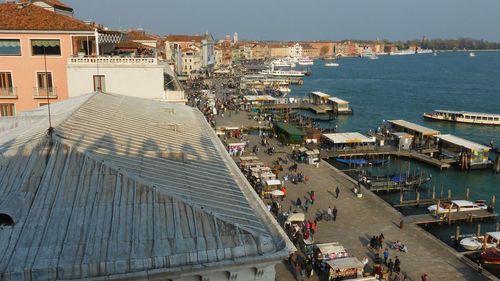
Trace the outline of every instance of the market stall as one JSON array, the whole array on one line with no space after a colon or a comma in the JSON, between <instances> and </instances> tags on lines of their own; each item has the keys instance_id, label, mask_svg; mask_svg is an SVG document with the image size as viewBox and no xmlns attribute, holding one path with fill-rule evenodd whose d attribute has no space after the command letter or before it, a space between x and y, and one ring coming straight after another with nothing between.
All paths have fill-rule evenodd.
<instances>
[{"instance_id":1,"label":"market stall","mask_svg":"<svg viewBox=\"0 0 500 281\"><path fill-rule=\"evenodd\" d=\"M270 179L262 182L264 182L264 188L262 192L262 196L263 198L267 198L272 196L271 191L276 190L280 190L282 185L282 183L280 180L274 179Z\"/></svg>"},{"instance_id":2,"label":"market stall","mask_svg":"<svg viewBox=\"0 0 500 281\"><path fill-rule=\"evenodd\" d=\"M236 143L229 143L227 146L228 151L231 156L234 156L241 155L244 153L246 144L243 142L240 142Z\"/></svg>"},{"instance_id":3,"label":"market stall","mask_svg":"<svg viewBox=\"0 0 500 281\"><path fill-rule=\"evenodd\" d=\"M355 280L363 277L363 271L364 265L357 258L353 257L345 258L334 259L326 261L329 267L329 278L334 279L338 278L342 280Z\"/></svg>"},{"instance_id":4,"label":"market stall","mask_svg":"<svg viewBox=\"0 0 500 281\"><path fill-rule=\"evenodd\" d=\"M320 163L320 153L318 149L312 149L314 150L309 150L305 152L306 156L306 162L310 165L316 165Z\"/></svg>"},{"instance_id":5,"label":"market stall","mask_svg":"<svg viewBox=\"0 0 500 281\"><path fill-rule=\"evenodd\" d=\"M341 258L345 258L349 256L346 250L340 243L337 242L334 242L330 243L316 244L316 245L318 252L318 260L331 260Z\"/></svg>"}]
</instances>

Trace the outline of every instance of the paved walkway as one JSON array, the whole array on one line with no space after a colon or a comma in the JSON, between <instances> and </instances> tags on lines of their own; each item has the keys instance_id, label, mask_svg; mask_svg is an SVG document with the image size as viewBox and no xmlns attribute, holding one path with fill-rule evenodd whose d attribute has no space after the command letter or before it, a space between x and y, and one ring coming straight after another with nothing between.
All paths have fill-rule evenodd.
<instances>
[{"instance_id":1,"label":"paved walkway","mask_svg":"<svg viewBox=\"0 0 500 281\"><path fill-rule=\"evenodd\" d=\"M398 225L403 216L383 200L370 192L363 190L363 198L357 198L352 191L355 184L341 172L322 161L319 167L299 163L298 171L311 178L306 184L302 183L294 184L288 181L286 185L288 192L287 198L283 203L283 210L287 210L299 196L303 203L312 189L317 193L317 200L309 209L305 218L313 220L317 211L324 211L330 206L336 206L338 210L337 222L319 221L314 242L339 242L348 249L349 253L361 260L363 256L374 257L374 252L366 247L371 236L383 233L388 247L392 242L399 240L407 245L409 253L401 253L391 250L390 258L394 259L397 254L401 261L402 272L407 274L410 280L420 280L422 274L427 273L431 280L488 280L473 269L460 261L455 251L417 226L405 225L401 230ZM271 157L264 153L262 148L257 156L268 165L279 156L283 157L291 151L290 147L278 147L272 139L271 144L277 148L278 153ZM284 265L277 265L277 281L295 280L293 276ZM251 141L251 147L259 141L258 136L244 136ZM334 190L338 186L341 191L338 200L334 195ZM225 124L231 124L230 119L226 113ZM314 277L310 280L318 280Z\"/></svg>"}]
</instances>

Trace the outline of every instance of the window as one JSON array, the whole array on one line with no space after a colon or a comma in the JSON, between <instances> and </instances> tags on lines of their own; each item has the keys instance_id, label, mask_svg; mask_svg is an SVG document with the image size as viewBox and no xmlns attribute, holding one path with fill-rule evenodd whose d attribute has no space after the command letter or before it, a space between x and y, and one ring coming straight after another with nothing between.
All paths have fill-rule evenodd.
<instances>
[{"instance_id":1,"label":"window","mask_svg":"<svg viewBox=\"0 0 500 281\"><path fill-rule=\"evenodd\" d=\"M14 116L15 114L15 104L11 103L3 103L1 104L0 105L0 113L2 117L7 116Z\"/></svg>"},{"instance_id":2,"label":"window","mask_svg":"<svg viewBox=\"0 0 500 281\"><path fill-rule=\"evenodd\" d=\"M21 55L21 51L20 40L18 39L0 39L0 56L19 56Z\"/></svg>"},{"instance_id":3,"label":"window","mask_svg":"<svg viewBox=\"0 0 500 281\"><path fill-rule=\"evenodd\" d=\"M11 216L8 215L3 213L0 213L0 226L10 226L14 225L14 221Z\"/></svg>"},{"instance_id":4,"label":"window","mask_svg":"<svg viewBox=\"0 0 500 281\"><path fill-rule=\"evenodd\" d=\"M9 72L0 72L0 96L10 96L14 95L13 91L12 74Z\"/></svg>"},{"instance_id":5,"label":"window","mask_svg":"<svg viewBox=\"0 0 500 281\"><path fill-rule=\"evenodd\" d=\"M58 39L35 39L31 41L32 55L36 56L37 55L61 55L60 40Z\"/></svg>"},{"instance_id":6,"label":"window","mask_svg":"<svg viewBox=\"0 0 500 281\"><path fill-rule=\"evenodd\" d=\"M103 75L94 75L93 77L94 87L94 91L97 92L105 92L105 76Z\"/></svg>"},{"instance_id":7,"label":"window","mask_svg":"<svg viewBox=\"0 0 500 281\"><path fill-rule=\"evenodd\" d=\"M37 72L37 82L38 88L44 88L42 89L49 88L49 90L53 87L52 80L52 73L48 72L47 73L43 72Z\"/></svg>"}]
</instances>

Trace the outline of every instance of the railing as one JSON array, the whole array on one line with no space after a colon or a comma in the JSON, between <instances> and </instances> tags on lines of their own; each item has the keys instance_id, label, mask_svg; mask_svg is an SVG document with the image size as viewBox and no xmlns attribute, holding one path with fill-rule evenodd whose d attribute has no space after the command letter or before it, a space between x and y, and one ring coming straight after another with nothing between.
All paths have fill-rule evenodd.
<instances>
[{"instance_id":1,"label":"railing","mask_svg":"<svg viewBox=\"0 0 500 281\"><path fill-rule=\"evenodd\" d=\"M48 95L48 98L57 98L57 89L56 87L44 88L37 87L33 87L33 97L36 99L40 99L47 98Z\"/></svg>"},{"instance_id":2,"label":"railing","mask_svg":"<svg viewBox=\"0 0 500 281\"><path fill-rule=\"evenodd\" d=\"M68 59L68 65L88 64L117 65L150 65L154 65L158 64L157 58L144 58L122 57L73 57Z\"/></svg>"},{"instance_id":3,"label":"railing","mask_svg":"<svg viewBox=\"0 0 500 281\"><path fill-rule=\"evenodd\" d=\"M7 88L0 88L0 99L5 98L17 98L17 87L11 87Z\"/></svg>"}]
</instances>

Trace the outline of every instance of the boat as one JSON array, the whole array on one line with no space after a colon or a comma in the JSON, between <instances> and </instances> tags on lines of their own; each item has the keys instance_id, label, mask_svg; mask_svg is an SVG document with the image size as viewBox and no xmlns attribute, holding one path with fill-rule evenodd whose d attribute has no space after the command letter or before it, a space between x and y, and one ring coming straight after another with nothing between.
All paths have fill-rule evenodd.
<instances>
[{"instance_id":1,"label":"boat","mask_svg":"<svg viewBox=\"0 0 500 281\"><path fill-rule=\"evenodd\" d=\"M269 70L264 70L259 74L268 75L279 77L301 77L305 76L305 72L304 71L292 70L276 70L273 69Z\"/></svg>"},{"instance_id":2,"label":"boat","mask_svg":"<svg viewBox=\"0 0 500 281\"><path fill-rule=\"evenodd\" d=\"M466 200L453 200L451 201L447 201L441 202L439 207L436 205L432 205L428 207L428 211L432 213L440 213L457 212L473 211L484 210L489 209L484 200L479 200L475 202L470 201Z\"/></svg>"},{"instance_id":3,"label":"boat","mask_svg":"<svg viewBox=\"0 0 500 281\"><path fill-rule=\"evenodd\" d=\"M498 232L488 232L483 236L475 236L467 237L461 240L460 244L463 248L467 250L472 251L478 250L484 247L487 248L485 249L500 246L500 231L496 231Z\"/></svg>"},{"instance_id":4,"label":"boat","mask_svg":"<svg viewBox=\"0 0 500 281\"><path fill-rule=\"evenodd\" d=\"M340 65L338 63L328 62L330 63L325 63L325 66L328 67L337 67Z\"/></svg>"},{"instance_id":5,"label":"boat","mask_svg":"<svg viewBox=\"0 0 500 281\"><path fill-rule=\"evenodd\" d=\"M314 64L313 60L306 57L307 58L302 58L298 60L298 64L301 65L312 65Z\"/></svg>"},{"instance_id":6,"label":"boat","mask_svg":"<svg viewBox=\"0 0 500 281\"><path fill-rule=\"evenodd\" d=\"M484 250L481 254L481 259L483 263L488 264L500 265L500 247L497 246L497 247L488 248Z\"/></svg>"},{"instance_id":7,"label":"boat","mask_svg":"<svg viewBox=\"0 0 500 281\"><path fill-rule=\"evenodd\" d=\"M434 51L433 56L437 56L437 52L435 52Z\"/></svg>"},{"instance_id":8,"label":"boat","mask_svg":"<svg viewBox=\"0 0 500 281\"><path fill-rule=\"evenodd\" d=\"M277 60L273 60L271 63L273 67L283 68L285 67L289 68L293 68L297 65L294 62L289 59L275 59Z\"/></svg>"},{"instance_id":9,"label":"boat","mask_svg":"<svg viewBox=\"0 0 500 281\"><path fill-rule=\"evenodd\" d=\"M374 176L364 175L360 177L359 181L369 188L392 187L398 187L415 188L420 186L428 182L432 179L431 175L418 174L420 175L412 175L408 176L404 175L400 176L396 175L380 176Z\"/></svg>"},{"instance_id":10,"label":"boat","mask_svg":"<svg viewBox=\"0 0 500 281\"><path fill-rule=\"evenodd\" d=\"M433 53L433 50L431 49L424 49L418 48L416 51L417 54L429 54Z\"/></svg>"},{"instance_id":11,"label":"boat","mask_svg":"<svg viewBox=\"0 0 500 281\"><path fill-rule=\"evenodd\" d=\"M408 50L402 50L391 52L390 51L389 55L394 56L411 55L415 54L415 51L410 49L406 49Z\"/></svg>"},{"instance_id":12,"label":"boat","mask_svg":"<svg viewBox=\"0 0 500 281\"><path fill-rule=\"evenodd\" d=\"M372 54L372 55L367 57L371 60L376 60L380 58L374 54Z\"/></svg>"},{"instance_id":13,"label":"boat","mask_svg":"<svg viewBox=\"0 0 500 281\"><path fill-rule=\"evenodd\" d=\"M447 121L461 123L477 124L488 125L500 125L500 114L483 113L462 111L438 110L436 110L432 113L424 113L423 117L430 120Z\"/></svg>"},{"instance_id":14,"label":"boat","mask_svg":"<svg viewBox=\"0 0 500 281\"><path fill-rule=\"evenodd\" d=\"M475 57L476 56L474 52L470 52L469 55L471 57Z\"/></svg>"},{"instance_id":15,"label":"boat","mask_svg":"<svg viewBox=\"0 0 500 281\"><path fill-rule=\"evenodd\" d=\"M389 160L385 159L372 159L368 160L364 159L350 159L336 158L336 161L340 163L352 165L380 165L385 163Z\"/></svg>"},{"instance_id":16,"label":"boat","mask_svg":"<svg viewBox=\"0 0 500 281\"><path fill-rule=\"evenodd\" d=\"M326 57L322 57L319 59L324 60L334 60L338 59L334 56L324 56Z\"/></svg>"}]
</instances>

